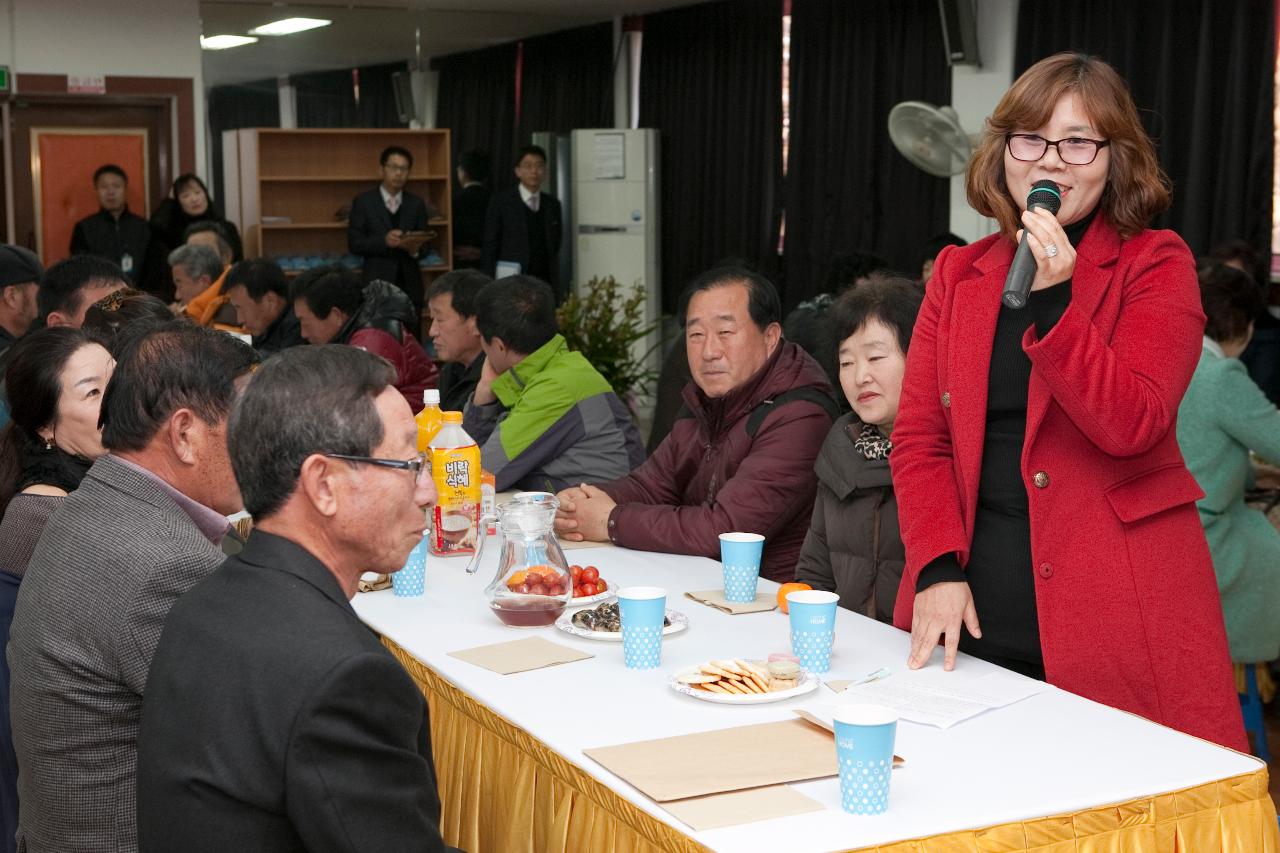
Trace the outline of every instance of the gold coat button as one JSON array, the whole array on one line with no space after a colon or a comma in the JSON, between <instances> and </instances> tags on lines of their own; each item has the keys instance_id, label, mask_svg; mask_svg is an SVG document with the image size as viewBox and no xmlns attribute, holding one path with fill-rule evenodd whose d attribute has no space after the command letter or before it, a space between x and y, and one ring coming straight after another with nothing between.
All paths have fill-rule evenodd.
<instances>
[{"instance_id":1,"label":"gold coat button","mask_svg":"<svg viewBox=\"0 0 1280 853\"><path fill-rule=\"evenodd\" d=\"M944 407L950 407L951 403L951 396L948 392L944 392L941 397L941 402Z\"/></svg>"},{"instance_id":2,"label":"gold coat button","mask_svg":"<svg viewBox=\"0 0 1280 853\"><path fill-rule=\"evenodd\" d=\"M1039 471L1034 474L1033 478L1033 482L1036 487L1042 489L1047 487L1050 481L1048 475L1043 471Z\"/></svg>"}]
</instances>

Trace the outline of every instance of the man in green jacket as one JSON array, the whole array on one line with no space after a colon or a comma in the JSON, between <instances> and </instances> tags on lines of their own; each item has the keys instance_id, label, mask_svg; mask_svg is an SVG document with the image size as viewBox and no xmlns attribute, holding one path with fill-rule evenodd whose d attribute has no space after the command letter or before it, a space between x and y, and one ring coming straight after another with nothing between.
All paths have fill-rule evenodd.
<instances>
[{"instance_id":1,"label":"man in green jacket","mask_svg":"<svg viewBox=\"0 0 1280 853\"><path fill-rule=\"evenodd\" d=\"M481 378L464 412L464 429L481 445L483 467L494 474L498 492L512 488L556 492L568 486L623 477L644 460L644 449L631 415L604 378L579 352L570 351L556 324L553 293L547 284L530 276L510 276L486 285L475 300L476 320L485 356Z\"/></svg>"}]
</instances>

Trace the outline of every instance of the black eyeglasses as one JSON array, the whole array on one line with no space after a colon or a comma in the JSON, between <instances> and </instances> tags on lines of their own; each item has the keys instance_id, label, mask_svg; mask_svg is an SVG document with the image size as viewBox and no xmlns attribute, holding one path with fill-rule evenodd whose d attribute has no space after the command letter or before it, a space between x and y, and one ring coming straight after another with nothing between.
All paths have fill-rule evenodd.
<instances>
[{"instance_id":1,"label":"black eyeglasses","mask_svg":"<svg viewBox=\"0 0 1280 853\"><path fill-rule=\"evenodd\" d=\"M1096 140L1080 137L1072 137L1059 140L1049 140L1034 134L1012 134L1006 134L1006 142L1009 153L1014 159L1025 162L1034 162L1040 160L1051 146L1056 149L1061 160L1070 165L1090 165L1095 159L1100 149L1109 145L1110 140Z\"/></svg>"},{"instance_id":2,"label":"black eyeglasses","mask_svg":"<svg viewBox=\"0 0 1280 853\"><path fill-rule=\"evenodd\" d=\"M418 453L414 458L407 460L401 460L329 453L324 456L354 463L368 464L383 467L412 471L416 482L420 482L430 473L430 467L427 462L425 453Z\"/></svg>"}]
</instances>

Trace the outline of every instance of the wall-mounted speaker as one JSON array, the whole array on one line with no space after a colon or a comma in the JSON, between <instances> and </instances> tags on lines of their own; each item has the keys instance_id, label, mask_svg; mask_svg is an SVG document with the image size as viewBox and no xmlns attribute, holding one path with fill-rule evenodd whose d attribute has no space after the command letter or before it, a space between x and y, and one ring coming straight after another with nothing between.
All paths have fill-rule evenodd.
<instances>
[{"instance_id":1,"label":"wall-mounted speaker","mask_svg":"<svg viewBox=\"0 0 1280 853\"><path fill-rule=\"evenodd\" d=\"M401 122L408 123L417 119L417 113L414 99L410 71L398 71L393 73L391 78L398 117Z\"/></svg>"},{"instance_id":2,"label":"wall-mounted speaker","mask_svg":"<svg viewBox=\"0 0 1280 853\"><path fill-rule=\"evenodd\" d=\"M946 56L949 65L981 65L978 48L976 18L977 12L976 8L977 0L939 0L939 5Z\"/></svg>"}]
</instances>

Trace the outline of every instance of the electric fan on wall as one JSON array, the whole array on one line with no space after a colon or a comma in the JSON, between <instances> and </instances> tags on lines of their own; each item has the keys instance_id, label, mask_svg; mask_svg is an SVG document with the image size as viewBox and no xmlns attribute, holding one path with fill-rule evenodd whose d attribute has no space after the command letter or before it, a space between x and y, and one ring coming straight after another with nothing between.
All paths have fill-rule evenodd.
<instances>
[{"instance_id":1,"label":"electric fan on wall","mask_svg":"<svg viewBox=\"0 0 1280 853\"><path fill-rule=\"evenodd\" d=\"M897 150L914 165L931 175L947 177L963 172L973 151L972 141L961 125L957 113L949 106L938 107L921 101L906 101L895 105L889 113L888 122L889 135Z\"/></svg>"}]
</instances>

